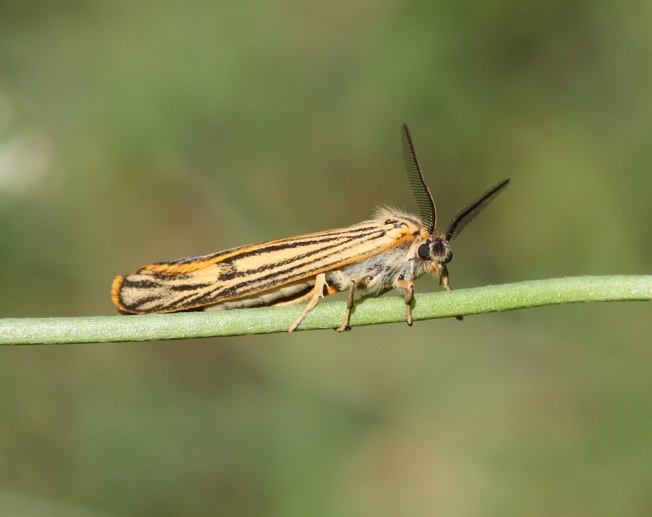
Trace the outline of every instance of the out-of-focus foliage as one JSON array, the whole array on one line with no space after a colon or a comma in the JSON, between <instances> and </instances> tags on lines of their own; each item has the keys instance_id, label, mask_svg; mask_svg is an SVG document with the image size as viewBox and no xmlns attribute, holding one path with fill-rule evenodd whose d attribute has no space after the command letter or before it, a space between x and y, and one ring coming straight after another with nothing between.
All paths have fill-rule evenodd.
<instances>
[{"instance_id":1,"label":"out-of-focus foliage","mask_svg":"<svg viewBox=\"0 0 652 517\"><path fill-rule=\"evenodd\" d=\"M108 292L112 277L148 262L216 251L241 244L351 224L366 218L379 202L414 209L401 158L399 124L408 122L443 222L502 177L512 177L511 188L456 241L450 270L453 287L570 275L650 272L650 197L652 187L652 12L647 4L628 1L425 1L283 2L3 2L0 6L0 317L113 314ZM0 349L0 513L83 515L602 515L650 513L649 480L652 476L652 360L648 306L641 303L553 308L448 321L358 329L344 336L329 332L156 344ZM437 289L435 281L421 280L418 290Z\"/></svg>"}]
</instances>

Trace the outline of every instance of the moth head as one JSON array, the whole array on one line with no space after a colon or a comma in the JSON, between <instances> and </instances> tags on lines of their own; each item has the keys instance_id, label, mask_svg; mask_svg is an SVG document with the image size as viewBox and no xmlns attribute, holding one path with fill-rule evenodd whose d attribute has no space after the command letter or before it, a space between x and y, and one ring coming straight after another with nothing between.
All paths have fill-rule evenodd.
<instances>
[{"instance_id":1,"label":"moth head","mask_svg":"<svg viewBox=\"0 0 652 517\"><path fill-rule=\"evenodd\" d=\"M436 264L446 264L452 260L453 254L445 235L441 235L428 238L425 242L420 245L417 251L419 258L425 261L433 262Z\"/></svg>"}]
</instances>

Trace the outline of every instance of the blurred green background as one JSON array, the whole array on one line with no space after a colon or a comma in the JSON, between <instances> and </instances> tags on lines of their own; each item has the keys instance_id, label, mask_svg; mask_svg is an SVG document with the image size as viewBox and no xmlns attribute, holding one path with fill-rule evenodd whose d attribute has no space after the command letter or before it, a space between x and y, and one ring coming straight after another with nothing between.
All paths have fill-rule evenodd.
<instances>
[{"instance_id":1,"label":"blurred green background","mask_svg":"<svg viewBox=\"0 0 652 517\"><path fill-rule=\"evenodd\" d=\"M114 315L109 295L111 280L145 263L217 251L238 245L352 224L368 218L378 203L415 209L402 162L399 125L408 121L443 223L499 179L512 177L511 188L456 240L450 272L454 288L561 276L651 273L650 200L652 184L652 7L642 1L374 1L116 2L6 1L0 3L0 317ZM625 303L547 308L442 321L355 329L344 336L331 331L162 343L0 349L0 514L97 516L258 515L452 516L553 515L567 516L650 515L652 508L652 359L648 304ZM420 293L438 289L435 281L423 278L416 286Z\"/></svg>"}]
</instances>

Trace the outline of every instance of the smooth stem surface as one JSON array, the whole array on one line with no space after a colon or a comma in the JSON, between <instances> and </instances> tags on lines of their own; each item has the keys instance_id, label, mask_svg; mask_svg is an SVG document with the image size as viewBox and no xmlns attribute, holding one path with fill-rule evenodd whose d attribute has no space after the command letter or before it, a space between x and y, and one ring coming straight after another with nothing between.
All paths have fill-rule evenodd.
<instances>
[{"instance_id":1,"label":"smooth stem surface","mask_svg":"<svg viewBox=\"0 0 652 517\"><path fill-rule=\"evenodd\" d=\"M303 308L299 306L288 307L134 316L100 316L92 317L0 319L0 345L97 343L112 342L164 340L286 332ZM557 304L604 301L652 301L652 276L633 276L574 277L524 282L444 292L422 294L415 297L413 316L415 320L423 320L510 310ZM351 327L405 321L405 307L403 297L391 296L357 302L351 321ZM297 330L328 329L336 328L341 324L345 309L345 302L321 302L308 316Z\"/></svg>"}]
</instances>

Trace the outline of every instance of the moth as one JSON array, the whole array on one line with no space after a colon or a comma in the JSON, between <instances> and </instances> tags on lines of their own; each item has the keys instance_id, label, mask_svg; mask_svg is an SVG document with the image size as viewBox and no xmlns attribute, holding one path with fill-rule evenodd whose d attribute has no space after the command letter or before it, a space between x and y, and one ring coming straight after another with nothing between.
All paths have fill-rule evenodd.
<instances>
[{"instance_id":1,"label":"moth","mask_svg":"<svg viewBox=\"0 0 652 517\"><path fill-rule=\"evenodd\" d=\"M112 285L112 300L123 314L167 313L180 311L289 305L304 302L308 303L288 331L294 331L323 296L344 291L348 293L346 311L339 332L348 330L356 293L362 297L379 296L394 288L404 295L407 325L413 324L411 308L415 290L413 281L426 272L438 277L446 290L451 290L447 265L453 259L450 244L473 219L507 187L509 179L501 181L457 214L450 223L445 233L436 233L437 217L436 206L419 165L409 129L402 125L403 154L410 184L419 208L420 218L392 208L379 208L372 219L347 227L239 247L211 254L146 265L127 276L117 276Z\"/></svg>"}]
</instances>

